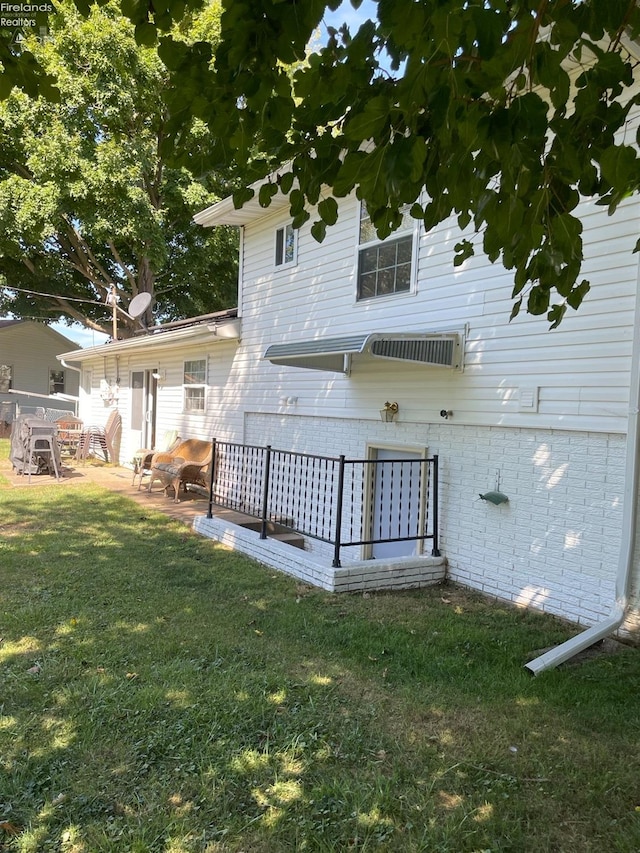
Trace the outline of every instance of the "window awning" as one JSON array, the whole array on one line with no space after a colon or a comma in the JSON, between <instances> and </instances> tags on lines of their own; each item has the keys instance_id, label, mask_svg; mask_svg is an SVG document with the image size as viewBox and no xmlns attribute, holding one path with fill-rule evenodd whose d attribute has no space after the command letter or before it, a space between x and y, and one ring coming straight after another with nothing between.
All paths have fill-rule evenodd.
<instances>
[{"instance_id":1,"label":"window awning","mask_svg":"<svg viewBox=\"0 0 640 853\"><path fill-rule=\"evenodd\" d=\"M391 333L370 332L338 337L318 338L268 346L263 358L277 365L345 373L349 373L351 356L368 354L373 357L457 369L462 369L463 349L463 335L457 332Z\"/></svg>"}]
</instances>

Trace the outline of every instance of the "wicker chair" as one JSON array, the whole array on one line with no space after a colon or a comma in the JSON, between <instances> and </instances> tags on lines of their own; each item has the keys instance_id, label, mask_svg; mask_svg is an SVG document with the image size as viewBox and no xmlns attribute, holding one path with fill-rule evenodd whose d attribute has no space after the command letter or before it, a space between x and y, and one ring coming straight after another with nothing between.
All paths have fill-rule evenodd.
<instances>
[{"instance_id":1,"label":"wicker chair","mask_svg":"<svg viewBox=\"0 0 640 853\"><path fill-rule=\"evenodd\" d=\"M188 439L183 441L171 452L160 452L153 455L151 462L151 471L148 489L149 493L155 480L160 480L164 487L165 495L168 495L168 489L172 487L174 491L174 502L178 503L180 499L180 486L185 491L188 484L206 485L206 469L210 465L212 456L212 442L198 439Z\"/></svg>"},{"instance_id":2,"label":"wicker chair","mask_svg":"<svg viewBox=\"0 0 640 853\"><path fill-rule=\"evenodd\" d=\"M161 442L155 448L141 448L136 451L133 457L133 470L132 485L135 485L136 477L139 477L138 486L138 491L140 489L144 475L150 473L152 460L154 455L159 452L173 452L178 446L182 442L182 438L177 434L177 430L168 430L164 434Z\"/></svg>"}]
</instances>

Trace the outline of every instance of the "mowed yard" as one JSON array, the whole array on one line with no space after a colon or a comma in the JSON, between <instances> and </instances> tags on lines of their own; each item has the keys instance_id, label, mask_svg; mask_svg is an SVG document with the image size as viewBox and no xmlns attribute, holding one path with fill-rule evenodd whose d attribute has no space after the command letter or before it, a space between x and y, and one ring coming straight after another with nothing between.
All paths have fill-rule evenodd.
<instances>
[{"instance_id":1,"label":"mowed yard","mask_svg":"<svg viewBox=\"0 0 640 853\"><path fill-rule=\"evenodd\" d=\"M567 853L640 851L640 650L627 648L533 677L522 665L537 651L561 642L578 629L556 619L495 602L450 585L403 593L336 596L303 585L191 533L184 525L97 486L57 484L48 477L29 488L12 488L7 441L0 442L0 850L36 853L181 853L311 851L497 851Z\"/></svg>"}]
</instances>

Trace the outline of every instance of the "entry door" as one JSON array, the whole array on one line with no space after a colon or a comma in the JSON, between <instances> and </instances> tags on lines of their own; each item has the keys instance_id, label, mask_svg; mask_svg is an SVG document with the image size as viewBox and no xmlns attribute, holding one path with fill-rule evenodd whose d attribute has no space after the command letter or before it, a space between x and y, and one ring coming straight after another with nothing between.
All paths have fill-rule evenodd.
<instances>
[{"instance_id":1,"label":"entry door","mask_svg":"<svg viewBox=\"0 0 640 853\"><path fill-rule=\"evenodd\" d=\"M379 447L370 449L371 458L378 460L381 464L373 466L374 470L371 499L371 538L384 538L397 539L418 533L423 512L423 474L424 466L415 462L424 460L424 455L416 451L405 451ZM378 559L418 555L422 550L422 540L409 540L374 543L370 547L370 557Z\"/></svg>"},{"instance_id":2,"label":"entry door","mask_svg":"<svg viewBox=\"0 0 640 853\"><path fill-rule=\"evenodd\" d=\"M157 381L153 374L154 370L145 370L143 371L132 371L131 376L131 425L132 441L139 447L151 448L155 446L156 434L156 402Z\"/></svg>"}]
</instances>

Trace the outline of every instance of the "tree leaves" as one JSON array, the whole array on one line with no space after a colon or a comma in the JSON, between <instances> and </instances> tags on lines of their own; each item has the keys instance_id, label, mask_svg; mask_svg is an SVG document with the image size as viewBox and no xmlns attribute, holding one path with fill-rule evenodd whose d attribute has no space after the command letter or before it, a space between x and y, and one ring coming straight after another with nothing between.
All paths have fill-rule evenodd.
<instances>
[{"instance_id":1,"label":"tree leaves","mask_svg":"<svg viewBox=\"0 0 640 853\"><path fill-rule=\"evenodd\" d=\"M371 211L380 235L392 231L404 204L420 203L425 189L429 200L418 212L428 230L454 215L461 228L472 227L483 234L483 248L490 260L502 262L514 275L515 314L523 306L557 324L568 307L576 308L586 292L579 278L583 243L574 213L580 196L607 206L610 213L640 185L637 151L621 133L640 99L634 87L640 8L633 0L618 0L536 4L475 0L378 1L378 20L366 20L357 28L331 29L327 44L309 56L305 50L326 8L323 0L294 4L271 0L236 0L224 3L219 41L203 37L188 45L174 25L183 18L187 22L203 0L121 0L120 10L135 24L138 43L150 46L163 31L158 49L172 76L163 96L171 115L160 147L200 175L211 169L234 168L246 186L287 164L291 178L280 178L280 190L290 194L291 214L297 226L307 220L325 185L335 199L355 190ZM11 50L4 49L0 97L16 84L33 96L53 94L53 81L34 60L18 67ZM322 240L336 213L325 204L312 233ZM208 144L190 145L194 118L207 124ZM454 264L463 263L469 250L463 239L454 253ZM262 189L259 203L269 204L272 190ZM250 197L248 193L235 193L234 204ZM74 0L86 12L84 0Z\"/></svg>"},{"instance_id":2,"label":"tree leaves","mask_svg":"<svg viewBox=\"0 0 640 853\"><path fill-rule=\"evenodd\" d=\"M637 190L640 182L640 162L636 150L628 146L623 145L616 147L611 147L602 152L600 164L603 177L612 188L628 188L629 192Z\"/></svg>"},{"instance_id":3,"label":"tree leaves","mask_svg":"<svg viewBox=\"0 0 640 853\"><path fill-rule=\"evenodd\" d=\"M196 181L186 169L167 160L162 144L167 134L166 109L161 100L169 77L156 52L136 44L133 25L119 18L113 3L81 19L71 3L62 1L58 7L55 27L47 43L31 45L46 72L56 76L63 98L60 104L30 99L15 91L0 106L0 275L10 288L0 291L0 310L49 320L63 315L102 331L110 331L109 312L104 306L105 297L114 283L124 309L138 292L152 293L160 317L174 319L227 307L235 301L236 238L229 230L206 231L192 221L193 214L228 192L225 184L213 174ZM192 120L183 137L192 156L212 139L207 127ZM126 335L138 327L123 315L119 330ZM172 54L184 58L189 49Z\"/></svg>"},{"instance_id":4,"label":"tree leaves","mask_svg":"<svg viewBox=\"0 0 640 853\"><path fill-rule=\"evenodd\" d=\"M338 206L336 200L332 197L328 197L320 202L318 206L318 212L323 222L329 225L334 225L338 219Z\"/></svg>"},{"instance_id":5,"label":"tree leaves","mask_svg":"<svg viewBox=\"0 0 640 853\"><path fill-rule=\"evenodd\" d=\"M461 266L464 262L466 260L474 255L474 247L470 240L465 239L455 245L455 249L454 266Z\"/></svg>"},{"instance_id":6,"label":"tree leaves","mask_svg":"<svg viewBox=\"0 0 640 853\"><path fill-rule=\"evenodd\" d=\"M379 136L388 122L391 104L388 98L383 96L377 96L368 101L360 113L347 117L344 126L344 135L347 140L355 140L359 142L363 140L374 139Z\"/></svg>"},{"instance_id":7,"label":"tree leaves","mask_svg":"<svg viewBox=\"0 0 640 853\"><path fill-rule=\"evenodd\" d=\"M268 207L272 199L278 192L278 187L275 183L267 182L260 187L259 194L259 202L262 207ZM241 207L244 202L237 204L234 197L234 206Z\"/></svg>"}]
</instances>

